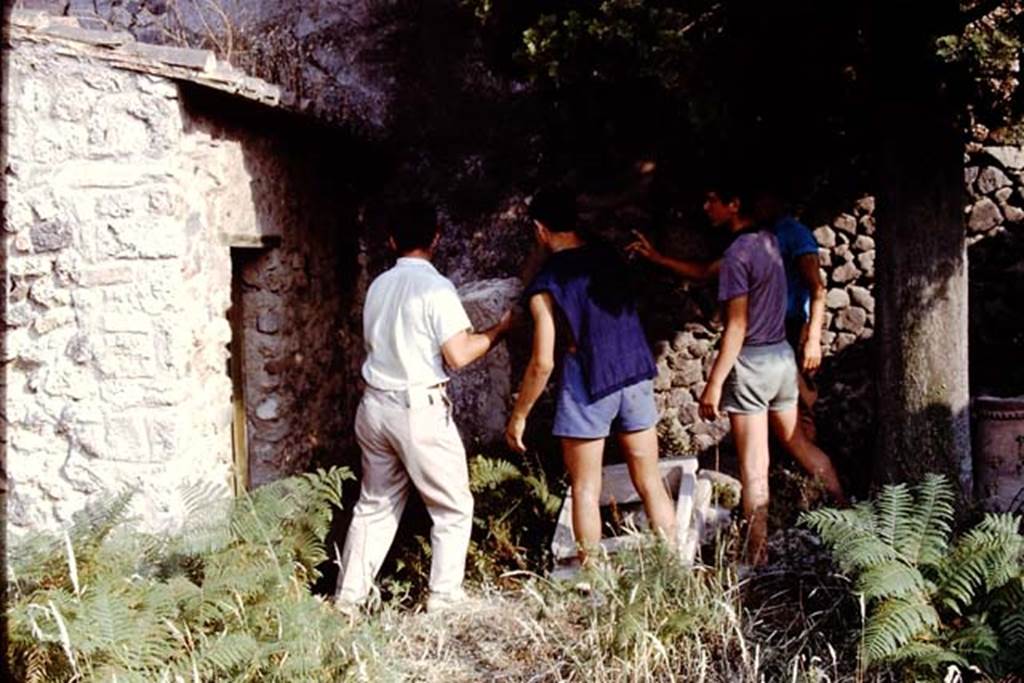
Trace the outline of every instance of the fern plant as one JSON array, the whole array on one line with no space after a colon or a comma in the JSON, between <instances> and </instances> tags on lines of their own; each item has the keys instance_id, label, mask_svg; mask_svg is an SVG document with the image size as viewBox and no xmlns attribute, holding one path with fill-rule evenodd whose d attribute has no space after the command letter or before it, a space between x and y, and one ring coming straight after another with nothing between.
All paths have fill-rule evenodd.
<instances>
[{"instance_id":1,"label":"fern plant","mask_svg":"<svg viewBox=\"0 0 1024 683\"><path fill-rule=\"evenodd\" d=\"M8 662L19 681L94 680L142 681L159 680L338 680L352 661L345 649L347 626L321 599L310 594L309 587L318 576L317 566L327 559L323 541L329 527L331 508L340 506L342 481L352 476L346 469L331 469L278 481L232 502L212 488L192 488L183 495L190 522L176 535L141 534L126 528L129 495L119 496L109 505L82 513L69 531L57 536L41 535L14 548L8 564Z\"/></svg>"},{"instance_id":2,"label":"fern plant","mask_svg":"<svg viewBox=\"0 0 1024 683\"><path fill-rule=\"evenodd\" d=\"M954 493L946 478L931 473L914 489L905 484L886 486L875 500L842 510L826 508L802 514L801 522L818 533L829 548L842 571L856 578L855 588L868 607L861 648L863 659L868 666L890 663L906 667L909 672L933 673L945 666L978 666L993 676L1024 671L1024 573L1022 569L1024 538L1019 531L1020 519L1012 514L988 514L973 528L953 540Z\"/></svg>"}]
</instances>

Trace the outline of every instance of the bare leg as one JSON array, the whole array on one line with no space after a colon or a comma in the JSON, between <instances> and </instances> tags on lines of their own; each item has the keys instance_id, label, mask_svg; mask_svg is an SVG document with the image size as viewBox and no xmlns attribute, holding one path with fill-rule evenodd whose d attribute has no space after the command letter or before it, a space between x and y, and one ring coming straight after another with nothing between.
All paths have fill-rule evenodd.
<instances>
[{"instance_id":1,"label":"bare leg","mask_svg":"<svg viewBox=\"0 0 1024 683\"><path fill-rule=\"evenodd\" d=\"M652 428L643 431L620 434L620 442L623 448L632 481L643 502L647 516L654 531L663 535L670 544L675 544L676 527L675 512L672 501L665 487L658 464L658 444L656 430Z\"/></svg>"},{"instance_id":2,"label":"bare leg","mask_svg":"<svg viewBox=\"0 0 1024 683\"><path fill-rule=\"evenodd\" d=\"M581 563L586 563L589 552L594 550L599 544L601 536L601 526L599 506L601 487L604 439L582 439L562 438L563 459L570 478L573 501L572 518Z\"/></svg>"},{"instance_id":3,"label":"bare leg","mask_svg":"<svg viewBox=\"0 0 1024 683\"><path fill-rule=\"evenodd\" d=\"M798 406L798 420L800 428L804 433L807 439L812 442L816 442L817 434L814 416L814 406L818 397L818 390L811 385L803 372L797 373L799 399Z\"/></svg>"},{"instance_id":4,"label":"bare leg","mask_svg":"<svg viewBox=\"0 0 1024 683\"><path fill-rule=\"evenodd\" d=\"M838 505L846 505L847 501L836 472L828 456L809 439L799 424L797 408L770 413L770 421L772 430L786 449L811 476L822 481L826 489Z\"/></svg>"},{"instance_id":5,"label":"bare leg","mask_svg":"<svg viewBox=\"0 0 1024 683\"><path fill-rule=\"evenodd\" d=\"M729 415L739 457L743 510L748 524L747 557L751 564L758 565L765 563L767 559L767 514L769 499L768 476L769 457L768 438L768 420L765 412L751 415L733 414Z\"/></svg>"}]
</instances>

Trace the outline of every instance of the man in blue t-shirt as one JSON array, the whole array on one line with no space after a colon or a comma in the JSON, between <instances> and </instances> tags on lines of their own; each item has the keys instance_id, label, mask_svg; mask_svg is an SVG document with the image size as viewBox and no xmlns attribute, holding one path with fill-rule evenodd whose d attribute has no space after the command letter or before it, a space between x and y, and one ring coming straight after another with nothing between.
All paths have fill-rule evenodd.
<instances>
[{"instance_id":1,"label":"man in blue t-shirt","mask_svg":"<svg viewBox=\"0 0 1024 683\"><path fill-rule=\"evenodd\" d=\"M524 452L523 435L529 413L546 386L555 366L555 344L559 331L565 339L553 432L561 441L563 456L571 484L573 526L582 562L599 543L602 530L599 509L604 442L613 430L618 433L632 479L653 528L673 543L675 535L675 510L663 483L658 462L658 443L655 426L659 418L652 393L656 367L636 311L632 290L622 284L626 271L614 250L586 242L577 231L576 197L565 189L548 189L537 193L528 207L538 241L550 255L524 294L534 321L532 353L506 429L506 440L515 451Z\"/></svg>"}]
</instances>

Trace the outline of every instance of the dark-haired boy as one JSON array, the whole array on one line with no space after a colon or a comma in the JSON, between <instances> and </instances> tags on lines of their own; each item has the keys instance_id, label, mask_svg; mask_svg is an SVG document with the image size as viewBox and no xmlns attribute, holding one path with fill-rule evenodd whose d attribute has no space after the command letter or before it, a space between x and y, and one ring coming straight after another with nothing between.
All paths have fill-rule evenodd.
<instances>
[{"instance_id":1,"label":"dark-haired boy","mask_svg":"<svg viewBox=\"0 0 1024 683\"><path fill-rule=\"evenodd\" d=\"M846 500L830 459L812 443L798 425L797 366L793 349L786 337L787 280L778 241L770 229L757 227L751 215L752 200L742 190L719 189L708 193L703 207L712 224L736 235L721 262L718 299L724 310L725 328L719 349L699 404L700 417L710 420L718 418L721 410L728 414L739 458L744 513L748 522L748 556L754 565L766 561L769 446L769 428L810 474L820 479L827 490L841 505Z\"/></svg>"},{"instance_id":2,"label":"dark-haired boy","mask_svg":"<svg viewBox=\"0 0 1024 683\"><path fill-rule=\"evenodd\" d=\"M458 369L483 356L509 326L511 315L507 312L496 325L476 334L452 284L430 262L441 233L432 207L412 202L394 210L389 227L389 246L399 255L395 266L375 279L367 291L363 314L363 328L367 357L361 372L367 385L356 416L355 432L363 454L361 491L346 538L337 590L338 605L347 611L365 601L392 542L412 484L420 494L432 519L430 594L426 607L431 611L452 606L463 600L462 582L472 523L473 501L469 486L465 451L452 417L452 404L446 393L447 368Z\"/></svg>"},{"instance_id":3,"label":"dark-haired boy","mask_svg":"<svg viewBox=\"0 0 1024 683\"><path fill-rule=\"evenodd\" d=\"M553 432L560 440L572 491L572 520L581 560L599 543L602 530L599 511L604 443L612 431L617 432L635 488L640 495L653 528L673 542L675 530L674 509L661 478L655 425L658 419L653 393L654 361L639 321L632 293L624 284L625 268L614 251L587 242L577 231L576 197L569 191L555 188L538 192L528 208L538 242L550 253L546 263L524 293L534 322L532 353L506 429L506 439L513 449L524 452L523 435L528 415L547 384L555 366L556 327L561 327L568 347L563 357Z\"/></svg>"}]
</instances>

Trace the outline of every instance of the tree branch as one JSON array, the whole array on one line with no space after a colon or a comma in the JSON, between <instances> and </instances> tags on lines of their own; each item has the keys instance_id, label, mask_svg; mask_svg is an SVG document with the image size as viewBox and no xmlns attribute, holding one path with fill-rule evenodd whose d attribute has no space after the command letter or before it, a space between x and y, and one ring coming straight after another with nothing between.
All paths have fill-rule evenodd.
<instances>
[{"instance_id":1,"label":"tree branch","mask_svg":"<svg viewBox=\"0 0 1024 683\"><path fill-rule=\"evenodd\" d=\"M965 28L971 24L986 17L993 12L1007 4L1006 0L979 0L969 9L961 10L958 22L958 30Z\"/></svg>"}]
</instances>

